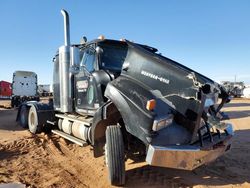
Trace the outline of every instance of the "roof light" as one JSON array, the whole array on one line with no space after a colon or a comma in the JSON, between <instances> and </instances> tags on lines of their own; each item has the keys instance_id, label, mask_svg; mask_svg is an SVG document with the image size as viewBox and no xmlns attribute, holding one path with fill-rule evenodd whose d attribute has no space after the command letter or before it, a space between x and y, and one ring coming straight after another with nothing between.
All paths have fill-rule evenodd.
<instances>
[{"instance_id":1,"label":"roof light","mask_svg":"<svg viewBox=\"0 0 250 188\"><path fill-rule=\"evenodd\" d=\"M146 105L146 109L151 111L152 110L155 108L156 104L156 103L155 99L150 99L152 100L148 100Z\"/></svg>"},{"instance_id":2,"label":"roof light","mask_svg":"<svg viewBox=\"0 0 250 188\"><path fill-rule=\"evenodd\" d=\"M104 35L100 35L98 38L98 39L103 40L105 39L105 36Z\"/></svg>"}]
</instances>

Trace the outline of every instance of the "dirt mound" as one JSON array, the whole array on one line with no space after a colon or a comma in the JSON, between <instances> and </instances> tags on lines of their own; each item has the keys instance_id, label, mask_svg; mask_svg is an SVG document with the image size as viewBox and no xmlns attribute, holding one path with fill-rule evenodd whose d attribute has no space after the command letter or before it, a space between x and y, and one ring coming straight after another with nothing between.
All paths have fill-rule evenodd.
<instances>
[{"instance_id":1,"label":"dirt mound","mask_svg":"<svg viewBox=\"0 0 250 188\"><path fill-rule=\"evenodd\" d=\"M10 109L11 108L11 104L10 100L6 100L0 99L0 108L6 109Z\"/></svg>"},{"instance_id":2,"label":"dirt mound","mask_svg":"<svg viewBox=\"0 0 250 188\"><path fill-rule=\"evenodd\" d=\"M54 135L47 135L43 133L39 135L31 135L30 137L26 137L17 141L9 142L5 144L0 144L0 173L1 171L0 183L5 183L17 181L32 187L110 187L107 177L107 172L103 157L98 158L94 158L90 147L80 147ZM177 181L174 182L164 174L149 166L146 166L141 168L128 171L127 176L127 186L138 186L143 185L140 187L166 187L166 185L173 187L178 187L186 185ZM133 161L129 160L127 162L127 169L141 166L146 164L143 163L137 163L133 164Z\"/></svg>"},{"instance_id":3,"label":"dirt mound","mask_svg":"<svg viewBox=\"0 0 250 188\"><path fill-rule=\"evenodd\" d=\"M18 181L32 187L90 187L89 183L91 182L91 186L102 187L107 186L109 182L103 181L100 182L95 180L102 178L105 178L102 172L105 168L105 166L102 159L98 160L88 156L92 155L90 148L81 148L73 144L69 144L58 136L42 134L38 136L26 137L17 141L10 142L7 144L0 144L0 170L1 174L0 181L1 183L5 182ZM96 165L98 161L100 165ZM94 169L92 165L94 165Z\"/></svg>"}]
</instances>

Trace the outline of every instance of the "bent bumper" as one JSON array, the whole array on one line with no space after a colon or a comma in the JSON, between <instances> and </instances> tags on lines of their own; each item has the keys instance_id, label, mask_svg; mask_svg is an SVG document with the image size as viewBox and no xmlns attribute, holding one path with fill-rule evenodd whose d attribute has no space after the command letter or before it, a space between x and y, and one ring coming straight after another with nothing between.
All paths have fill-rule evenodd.
<instances>
[{"instance_id":1,"label":"bent bumper","mask_svg":"<svg viewBox=\"0 0 250 188\"><path fill-rule=\"evenodd\" d=\"M172 168L190 170L192 170L204 164L206 164L214 160L225 153L226 151L230 150L232 140L233 132L232 125L228 123L228 127L226 129L227 133L220 138L216 140L212 143L206 144L206 147L202 147L195 145L180 145L165 147L160 146L150 145L149 146L146 158L147 163L151 165L156 166Z\"/></svg>"}]
</instances>

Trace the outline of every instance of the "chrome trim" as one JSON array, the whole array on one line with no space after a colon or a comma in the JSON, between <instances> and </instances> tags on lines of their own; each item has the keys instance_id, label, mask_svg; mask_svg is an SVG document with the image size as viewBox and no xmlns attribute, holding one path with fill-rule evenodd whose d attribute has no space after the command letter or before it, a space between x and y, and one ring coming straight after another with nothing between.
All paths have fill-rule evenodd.
<instances>
[{"instance_id":1,"label":"chrome trim","mask_svg":"<svg viewBox=\"0 0 250 188\"><path fill-rule=\"evenodd\" d=\"M52 133L56 134L62 137L75 143L81 146L87 146L88 144L88 143L82 140L72 136L73 135L70 135L58 130L52 130Z\"/></svg>"},{"instance_id":2,"label":"chrome trim","mask_svg":"<svg viewBox=\"0 0 250 188\"><path fill-rule=\"evenodd\" d=\"M66 12L63 8L61 11L61 12L64 18L64 45L66 46L70 46L70 29L69 20L69 16L67 12L67 10Z\"/></svg>"},{"instance_id":3,"label":"chrome trim","mask_svg":"<svg viewBox=\"0 0 250 188\"><path fill-rule=\"evenodd\" d=\"M70 52L71 56L71 66L79 67L80 65L80 52L79 48L75 47L71 47L70 51L72 52Z\"/></svg>"},{"instance_id":4,"label":"chrome trim","mask_svg":"<svg viewBox=\"0 0 250 188\"><path fill-rule=\"evenodd\" d=\"M172 168L190 170L192 170L202 165L210 162L213 161L220 156L230 149L231 145L232 135L227 135L224 139L219 141L216 143L211 143L211 145L205 149L198 146L186 145L179 145L166 147L153 145L149 145L146 158L146 161L149 165L156 166ZM228 130L229 131L231 126L230 125Z\"/></svg>"},{"instance_id":5,"label":"chrome trim","mask_svg":"<svg viewBox=\"0 0 250 188\"><path fill-rule=\"evenodd\" d=\"M60 102L60 111L63 112L71 112L72 110L72 102L71 83L69 78L70 56L70 47L68 46L61 46L59 49L59 71L60 89L60 95L61 93Z\"/></svg>"},{"instance_id":6,"label":"chrome trim","mask_svg":"<svg viewBox=\"0 0 250 188\"><path fill-rule=\"evenodd\" d=\"M70 37L69 20L69 16L67 12L66 11L62 9L61 12L64 18L64 43L65 45L60 47L59 50L59 73L60 93L61 94L60 101L60 111L65 113L66 112L72 112L72 92L71 79L71 75L69 71L70 67L71 56Z\"/></svg>"}]
</instances>

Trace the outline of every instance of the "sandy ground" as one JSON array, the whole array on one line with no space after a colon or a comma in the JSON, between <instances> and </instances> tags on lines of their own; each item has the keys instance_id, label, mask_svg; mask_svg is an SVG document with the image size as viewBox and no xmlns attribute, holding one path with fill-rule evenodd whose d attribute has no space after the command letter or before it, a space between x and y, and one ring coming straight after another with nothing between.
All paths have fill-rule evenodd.
<instances>
[{"instance_id":1,"label":"sandy ground","mask_svg":"<svg viewBox=\"0 0 250 188\"><path fill-rule=\"evenodd\" d=\"M38 135L33 135L16 124L15 119L17 111L12 109L5 109L0 107L0 183L20 182L24 184L28 187L97 187L110 187L107 178L107 173L103 157L95 159L92 154L91 147L80 147L54 135L48 135L43 133ZM137 162L129 160L126 163L126 187L250 187L250 100L234 100L222 110L228 112L235 129L235 135L232 150L228 153L207 166L203 166L193 171L185 171L154 167L150 167L144 162ZM8 106L10 101L0 101L0 105Z\"/></svg>"}]
</instances>

